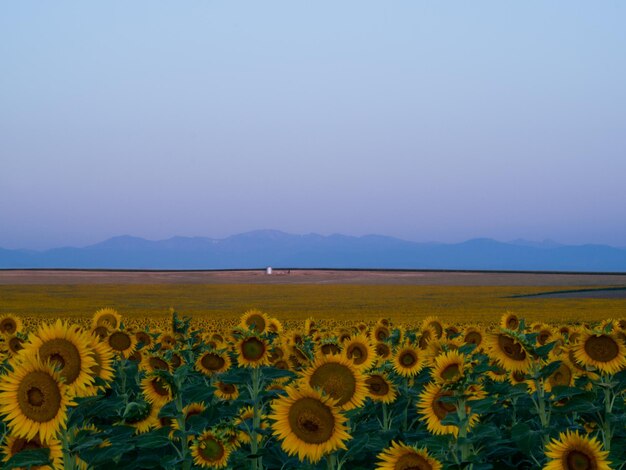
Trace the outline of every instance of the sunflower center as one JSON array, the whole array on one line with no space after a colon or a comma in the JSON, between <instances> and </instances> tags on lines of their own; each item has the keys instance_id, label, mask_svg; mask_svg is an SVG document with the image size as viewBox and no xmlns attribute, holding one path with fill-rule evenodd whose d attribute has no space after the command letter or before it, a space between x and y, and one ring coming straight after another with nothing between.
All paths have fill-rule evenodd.
<instances>
[{"instance_id":1,"label":"sunflower center","mask_svg":"<svg viewBox=\"0 0 626 470\"><path fill-rule=\"evenodd\" d=\"M266 324L264 318L260 315L255 315L252 315L247 319L246 324L254 330L260 333L264 331L266 326Z\"/></svg>"},{"instance_id":2,"label":"sunflower center","mask_svg":"<svg viewBox=\"0 0 626 470\"><path fill-rule=\"evenodd\" d=\"M450 392L442 392L434 402L433 405L433 410L436 416L441 420L447 416L450 412L456 412L456 407L453 403L441 400L438 398L450 396L453 394Z\"/></svg>"},{"instance_id":3,"label":"sunflower center","mask_svg":"<svg viewBox=\"0 0 626 470\"><path fill-rule=\"evenodd\" d=\"M17 352L23 349L23 340L17 337L12 337L9 341L9 346L12 352Z\"/></svg>"},{"instance_id":4,"label":"sunflower center","mask_svg":"<svg viewBox=\"0 0 626 470\"><path fill-rule=\"evenodd\" d=\"M109 332L108 328L104 326L98 326L92 330L92 333L102 340L103 339L107 337Z\"/></svg>"},{"instance_id":5,"label":"sunflower center","mask_svg":"<svg viewBox=\"0 0 626 470\"><path fill-rule=\"evenodd\" d=\"M164 360L158 357L150 357L149 359L149 363L151 367L155 370L169 370L169 366L167 362Z\"/></svg>"},{"instance_id":6,"label":"sunflower center","mask_svg":"<svg viewBox=\"0 0 626 470\"><path fill-rule=\"evenodd\" d=\"M366 379L366 383L370 392L374 395L379 396L386 396L390 389L389 385L384 378L378 375L372 375Z\"/></svg>"},{"instance_id":7,"label":"sunflower center","mask_svg":"<svg viewBox=\"0 0 626 470\"><path fill-rule=\"evenodd\" d=\"M469 332L465 337L465 342L469 344L473 344L478 345L482 342L482 337L480 333L476 332Z\"/></svg>"},{"instance_id":8,"label":"sunflower center","mask_svg":"<svg viewBox=\"0 0 626 470\"><path fill-rule=\"evenodd\" d=\"M592 359L599 362L609 362L619 356L619 349L618 345L614 339L607 335L600 335L598 336L592 336L587 339L584 344L584 349L588 356Z\"/></svg>"},{"instance_id":9,"label":"sunflower center","mask_svg":"<svg viewBox=\"0 0 626 470\"><path fill-rule=\"evenodd\" d=\"M236 389L234 385L229 383L220 383L219 386L220 390L224 393L228 394L232 394L235 393Z\"/></svg>"},{"instance_id":10,"label":"sunflower center","mask_svg":"<svg viewBox=\"0 0 626 470\"><path fill-rule=\"evenodd\" d=\"M379 343L378 345L377 343L375 350L376 350L376 354L382 358L385 358L389 356L391 351L387 345L383 343Z\"/></svg>"},{"instance_id":11,"label":"sunflower center","mask_svg":"<svg viewBox=\"0 0 626 470\"><path fill-rule=\"evenodd\" d=\"M519 321L517 317L513 316L512 316L507 319L506 324L507 328L513 330L517 329L519 326Z\"/></svg>"},{"instance_id":12,"label":"sunflower center","mask_svg":"<svg viewBox=\"0 0 626 470\"><path fill-rule=\"evenodd\" d=\"M410 367L414 365L417 361L417 357L414 351L404 351L400 357L400 364L405 367Z\"/></svg>"},{"instance_id":13,"label":"sunflower center","mask_svg":"<svg viewBox=\"0 0 626 470\"><path fill-rule=\"evenodd\" d=\"M130 337L126 333L119 331L115 331L117 332L112 333L109 339L109 343L112 349L119 351L124 351L130 348L132 343Z\"/></svg>"},{"instance_id":14,"label":"sunflower center","mask_svg":"<svg viewBox=\"0 0 626 470\"><path fill-rule=\"evenodd\" d=\"M389 333L387 329L383 327L377 330L375 336L378 341L382 341L386 340L389 336Z\"/></svg>"},{"instance_id":15,"label":"sunflower center","mask_svg":"<svg viewBox=\"0 0 626 470\"><path fill-rule=\"evenodd\" d=\"M299 399L293 403L289 410L288 419L292 432L302 441L308 444L321 444L329 441L333 434L335 423L335 419L330 408L319 400L311 397L305 397Z\"/></svg>"},{"instance_id":16,"label":"sunflower center","mask_svg":"<svg viewBox=\"0 0 626 470\"><path fill-rule=\"evenodd\" d=\"M20 409L25 417L34 421L41 423L50 421L56 417L61 407L61 403L62 399L58 384L52 376L43 371L32 371L23 378L18 388L17 398Z\"/></svg>"},{"instance_id":17,"label":"sunflower center","mask_svg":"<svg viewBox=\"0 0 626 470\"><path fill-rule=\"evenodd\" d=\"M566 364L562 363L561 364L558 369L550 376L549 381L553 386L560 385L569 385L573 375L571 369Z\"/></svg>"},{"instance_id":18,"label":"sunflower center","mask_svg":"<svg viewBox=\"0 0 626 470\"><path fill-rule=\"evenodd\" d=\"M159 395L164 396L169 396L169 390L166 385L164 381L160 378L156 377L158 378L153 379L151 383L155 392Z\"/></svg>"},{"instance_id":19,"label":"sunflower center","mask_svg":"<svg viewBox=\"0 0 626 470\"><path fill-rule=\"evenodd\" d=\"M340 406L350 401L353 397L356 391L356 379L352 371L345 365L331 362L322 365L317 368L310 377L310 385L314 388L320 388L334 399L338 400L337 405Z\"/></svg>"},{"instance_id":20,"label":"sunflower center","mask_svg":"<svg viewBox=\"0 0 626 470\"><path fill-rule=\"evenodd\" d=\"M347 357L352 360L355 364L359 365L365 362L367 358L367 353L361 345L353 345L348 348Z\"/></svg>"},{"instance_id":21,"label":"sunflower center","mask_svg":"<svg viewBox=\"0 0 626 470\"><path fill-rule=\"evenodd\" d=\"M171 363L173 368L176 369L182 365L182 360L181 356L177 354L173 354L171 358Z\"/></svg>"},{"instance_id":22,"label":"sunflower center","mask_svg":"<svg viewBox=\"0 0 626 470\"><path fill-rule=\"evenodd\" d=\"M207 353L202 357L201 362L202 366L209 370L213 371L220 370L225 365L225 361L222 357L217 354L213 353Z\"/></svg>"},{"instance_id":23,"label":"sunflower center","mask_svg":"<svg viewBox=\"0 0 626 470\"><path fill-rule=\"evenodd\" d=\"M245 340L242 344L242 353L243 357L249 361L256 361L260 360L263 356L266 349L264 343L257 338L253 337Z\"/></svg>"},{"instance_id":24,"label":"sunflower center","mask_svg":"<svg viewBox=\"0 0 626 470\"><path fill-rule=\"evenodd\" d=\"M334 354L338 354L340 351L339 347L337 345L330 343L326 344L324 344L321 349L323 354L326 355Z\"/></svg>"},{"instance_id":25,"label":"sunflower center","mask_svg":"<svg viewBox=\"0 0 626 470\"><path fill-rule=\"evenodd\" d=\"M60 338L56 338L45 342L40 346L39 351L40 356L43 361L50 361L61 371L61 375L65 378L67 384L71 384L75 382L81 371L81 354L76 345L66 339Z\"/></svg>"},{"instance_id":26,"label":"sunflower center","mask_svg":"<svg viewBox=\"0 0 626 470\"><path fill-rule=\"evenodd\" d=\"M117 328L117 319L113 314L107 313L102 315L101 315L98 320L98 324L100 324L105 323L109 325L113 328Z\"/></svg>"},{"instance_id":27,"label":"sunflower center","mask_svg":"<svg viewBox=\"0 0 626 470\"><path fill-rule=\"evenodd\" d=\"M446 367L445 367L441 373L441 377L445 380L453 380L459 376L460 376L460 369L458 364L451 364Z\"/></svg>"},{"instance_id":28,"label":"sunflower center","mask_svg":"<svg viewBox=\"0 0 626 470\"><path fill-rule=\"evenodd\" d=\"M394 466L394 470L430 470L433 468L428 461L423 457L414 452L407 452L399 457L396 462Z\"/></svg>"},{"instance_id":29,"label":"sunflower center","mask_svg":"<svg viewBox=\"0 0 626 470\"><path fill-rule=\"evenodd\" d=\"M594 469L595 467L594 463L590 457L586 454L578 450L573 450L568 452L565 458L566 464L566 469L570 470L583 470Z\"/></svg>"},{"instance_id":30,"label":"sunflower center","mask_svg":"<svg viewBox=\"0 0 626 470\"><path fill-rule=\"evenodd\" d=\"M521 344L517 343L514 339L506 335L500 334L498 337L498 344L502 352L508 357L513 360L518 361L524 361L527 357L526 353L522 347Z\"/></svg>"},{"instance_id":31,"label":"sunflower center","mask_svg":"<svg viewBox=\"0 0 626 470\"><path fill-rule=\"evenodd\" d=\"M36 436L34 439L29 440L22 438L17 438L11 447L11 455L14 455L22 451L27 450L32 450L44 448L39 440Z\"/></svg>"},{"instance_id":32,"label":"sunflower center","mask_svg":"<svg viewBox=\"0 0 626 470\"><path fill-rule=\"evenodd\" d=\"M203 460L211 462L219 461L223 456L225 452L223 445L214 438L212 437L208 437L203 439L198 446L198 451Z\"/></svg>"},{"instance_id":33,"label":"sunflower center","mask_svg":"<svg viewBox=\"0 0 626 470\"><path fill-rule=\"evenodd\" d=\"M17 326L15 322L9 319L6 319L1 323L0 328L1 331L11 334L15 332L17 328Z\"/></svg>"}]
</instances>

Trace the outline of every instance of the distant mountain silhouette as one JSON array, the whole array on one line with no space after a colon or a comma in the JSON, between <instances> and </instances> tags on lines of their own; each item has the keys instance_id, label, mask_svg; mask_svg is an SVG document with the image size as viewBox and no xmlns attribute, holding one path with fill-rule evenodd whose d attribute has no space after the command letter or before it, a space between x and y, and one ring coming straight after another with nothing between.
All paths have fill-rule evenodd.
<instances>
[{"instance_id":1,"label":"distant mountain silhouette","mask_svg":"<svg viewBox=\"0 0 626 470\"><path fill-rule=\"evenodd\" d=\"M217 269L260 268L265 266L305 268L464 269L471 270L533 270L626 272L626 250L603 245L564 246L552 241L534 242L519 240L506 243L484 238L454 244L410 242L391 237L376 235L354 237L337 234L326 236L317 234L295 235L273 230L260 230L235 235L222 239L199 237L174 237L166 240L152 241L130 236L118 236L84 248L65 247L41 251L0 249L0 268L97 268L174 269Z\"/></svg>"}]
</instances>

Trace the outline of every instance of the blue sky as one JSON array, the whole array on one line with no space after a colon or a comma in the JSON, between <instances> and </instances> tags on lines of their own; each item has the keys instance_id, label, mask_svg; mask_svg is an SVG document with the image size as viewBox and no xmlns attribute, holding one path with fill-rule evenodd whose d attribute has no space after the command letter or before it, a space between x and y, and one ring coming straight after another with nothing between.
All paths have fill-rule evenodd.
<instances>
[{"instance_id":1,"label":"blue sky","mask_svg":"<svg viewBox=\"0 0 626 470\"><path fill-rule=\"evenodd\" d=\"M271 228L296 233L386 234L417 241L459 241L474 237L552 239L566 243L604 243L626 247L626 4L618 1L453 2L286 1L282 2L188 1L35 2L24 0L0 4L0 247L33 248L90 244L114 235L129 234L155 239L179 235L220 237L252 229Z\"/></svg>"}]
</instances>

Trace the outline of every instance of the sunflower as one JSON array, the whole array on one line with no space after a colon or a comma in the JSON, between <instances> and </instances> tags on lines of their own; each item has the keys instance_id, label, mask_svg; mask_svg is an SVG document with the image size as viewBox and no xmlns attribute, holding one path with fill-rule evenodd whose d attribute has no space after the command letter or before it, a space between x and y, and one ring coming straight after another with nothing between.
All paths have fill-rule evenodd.
<instances>
[{"instance_id":1,"label":"sunflower","mask_svg":"<svg viewBox=\"0 0 626 470\"><path fill-rule=\"evenodd\" d=\"M521 343L511 336L505 333L497 333L489 336L489 350L490 356L500 364L508 371L525 371L529 368L531 361L530 356L526 351Z\"/></svg>"},{"instance_id":2,"label":"sunflower","mask_svg":"<svg viewBox=\"0 0 626 470\"><path fill-rule=\"evenodd\" d=\"M198 371L208 376L218 373L224 372L231 367L231 361L229 355L224 352L220 353L215 351L209 351L200 355L196 361L195 366Z\"/></svg>"},{"instance_id":3,"label":"sunflower","mask_svg":"<svg viewBox=\"0 0 626 470\"><path fill-rule=\"evenodd\" d=\"M174 349L176 345L177 340L174 334L166 332L164 332L159 335L158 340L159 345L161 346L161 350L167 350Z\"/></svg>"},{"instance_id":4,"label":"sunflower","mask_svg":"<svg viewBox=\"0 0 626 470\"><path fill-rule=\"evenodd\" d=\"M391 349L389 345L383 342L379 342L375 344L374 348L378 358L384 360L390 357L392 353Z\"/></svg>"},{"instance_id":5,"label":"sunflower","mask_svg":"<svg viewBox=\"0 0 626 470\"><path fill-rule=\"evenodd\" d=\"M64 469L63 460L62 444L56 437L52 437L48 440L43 442L36 436L31 439L22 438L9 435L6 439L5 443L2 447L2 452L4 455L4 462L8 462L15 455L23 451L38 449L43 449L47 448L50 452L49 457L50 465L42 466L33 466L28 468L34 470L47 469L60 470Z\"/></svg>"},{"instance_id":6,"label":"sunflower","mask_svg":"<svg viewBox=\"0 0 626 470\"><path fill-rule=\"evenodd\" d=\"M104 341L108 336L110 332L109 328L106 326L97 326L97 327L91 329L91 335L95 337L100 341Z\"/></svg>"},{"instance_id":7,"label":"sunflower","mask_svg":"<svg viewBox=\"0 0 626 470\"><path fill-rule=\"evenodd\" d=\"M318 345L318 354L325 355L330 355L341 354L342 348L333 340L328 340Z\"/></svg>"},{"instance_id":8,"label":"sunflower","mask_svg":"<svg viewBox=\"0 0 626 470\"><path fill-rule=\"evenodd\" d=\"M545 345L554 335L554 334L551 328L546 326L543 326L542 328L538 330L536 340L539 345Z\"/></svg>"},{"instance_id":9,"label":"sunflower","mask_svg":"<svg viewBox=\"0 0 626 470\"><path fill-rule=\"evenodd\" d=\"M390 336L390 331L388 326L383 324L380 324L375 327L373 331L372 336L374 340L379 342L387 340Z\"/></svg>"},{"instance_id":10,"label":"sunflower","mask_svg":"<svg viewBox=\"0 0 626 470\"><path fill-rule=\"evenodd\" d=\"M154 404L159 407L162 407L172 400L172 391L170 385L163 378L156 375L149 375L141 380L141 388L146 401Z\"/></svg>"},{"instance_id":11,"label":"sunflower","mask_svg":"<svg viewBox=\"0 0 626 470\"><path fill-rule=\"evenodd\" d=\"M115 330L119 328L121 324L122 316L114 309L110 308L103 308L98 310L93 314L92 321L92 328L103 326L111 330Z\"/></svg>"},{"instance_id":12,"label":"sunflower","mask_svg":"<svg viewBox=\"0 0 626 470\"><path fill-rule=\"evenodd\" d=\"M149 355L144 355L140 364L140 368L148 372L153 372L157 370L170 371L170 365L168 361L159 354L151 354Z\"/></svg>"},{"instance_id":13,"label":"sunflower","mask_svg":"<svg viewBox=\"0 0 626 470\"><path fill-rule=\"evenodd\" d=\"M500 322L500 327L506 329L513 330L517 330L520 325L519 319L514 313L507 312L502 315Z\"/></svg>"},{"instance_id":14,"label":"sunflower","mask_svg":"<svg viewBox=\"0 0 626 470\"><path fill-rule=\"evenodd\" d=\"M423 391L419 396L419 400L417 407L421 416L421 420L426 421L427 429L433 434L438 435L451 434L457 437L458 431L458 426L447 424L443 424L442 421L450 413L456 413L457 409L455 404L446 399L442 400L445 397L453 397L453 391L445 390L440 385L433 383L426 385ZM477 414L470 414L469 419L469 426L472 427L478 420Z\"/></svg>"},{"instance_id":15,"label":"sunflower","mask_svg":"<svg viewBox=\"0 0 626 470\"><path fill-rule=\"evenodd\" d=\"M367 393L364 376L349 360L341 356L333 355L335 356L324 356L320 357L307 369L303 372L303 382L313 389L320 389L326 394L336 400L336 405L343 410L348 410L356 408L362 405Z\"/></svg>"},{"instance_id":16,"label":"sunflower","mask_svg":"<svg viewBox=\"0 0 626 470\"><path fill-rule=\"evenodd\" d=\"M626 367L626 348L623 343L610 334L595 334L587 331L582 333L580 341L573 346L574 357L583 365L595 367L604 373L613 374L618 372Z\"/></svg>"},{"instance_id":17,"label":"sunflower","mask_svg":"<svg viewBox=\"0 0 626 470\"><path fill-rule=\"evenodd\" d=\"M547 445L545 454L550 460L544 468L546 470L610 470L610 466L611 462L607 461L608 452L602 450L601 444L594 438L579 435L577 431L573 432L568 430L564 433L560 433L559 439L554 439Z\"/></svg>"},{"instance_id":18,"label":"sunflower","mask_svg":"<svg viewBox=\"0 0 626 470\"><path fill-rule=\"evenodd\" d=\"M141 411L136 413L136 415L131 417L125 418L123 423L134 428L135 428L135 434L142 434L147 432L159 425L159 419L158 417L161 407L153 403L148 402L144 402Z\"/></svg>"},{"instance_id":19,"label":"sunflower","mask_svg":"<svg viewBox=\"0 0 626 470\"><path fill-rule=\"evenodd\" d=\"M568 360L563 356L559 358L561 362L558 368L545 380L544 387L547 391L551 391L554 386L572 386L577 375L576 370L569 360Z\"/></svg>"},{"instance_id":20,"label":"sunflower","mask_svg":"<svg viewBox=\"0 0 626 470\"><path fill-rule=\"evenodd\" d=\"M266 331L269 332L279 334L283 331L283 326L281 322L278 319L274 318L270 318L267 323L267 326Z\"/></svg>"},{"instance_id":21,"label":"sunflower","mask_svg":"<svg viewBox=\"0 0 626 470\"><path fill-rule=\"evenodd\" d=\"M41 442L46 442L55 437L58 431L66 427L67 413L67 407L73 404L69 395L67 386L61 380L60 372L51 363L44 363L34 354L20 354L19 361L15 360L11 365L13 372L3 376L0 382L0 415L6 415L5 420L16 436L31 440L37 436Z\"/></svg>"},{"instance_id":22,"label":"sunflower","mask_svg":"<svg viewBox=\"0 0 626 470\"><path fill-rule=\"evenodd\" d=\"M249 337L240 339L236 345L236 349L238 354L238 362L240 366L247 367L257 367L265 365L269 365L269 345L263 338L256 336Z\"/></svg>"},{"instance_id":23,"label":"sunflower","mask_svg":"<svg viewBox=\"0 0 626 470\"><path fill-rule=\"evenodd\" d=\"M365 381L368 391L368 396L373 400L388 404L393 403L397 396L396 390L394 385L384 373L373 373L368 375Z\"/></svg>"},{"instance_id":24,"label":"sunflower","mask_svg":"<svg viewBox=\"0 0 626 470\"><path fill-rule=\"evenodd\" d=\"M91 337L84 333L75 325L70 325L58 319L54 325L45 324L40 327L36 334L31 336L29 343L25 345L24 352L32 352L38 355L43 362L50 362L58 368L72 396L84 396L86 391L95 382L91 372L96 362L90 350Z\"/></svg>"},{"instance_id":25,"label":"sunflower","mask_svg":"<svg viewBox=\"0 0 626 470\"><path fill-rule=\"evenodd\" d=\"M192 402L184 407L182 411L182 416L183 414L185 425L189 418L200 415L206 411L207 407L203 402ZM177 420L173 420L172 425L173 429L180 430L179 424Z\"/></svg>"},{"instance_id":26,"label":"sunflower","mask_svg":"<svg viewBox=\"0 0 626 470\"><path fill-rule=\"evenodd\" d=\"M253 309L245 312L241 318L239 326L246 330L250 330L256 334L261 334L265 332L269 321L269 319L267 315L259 310Z\"/></svg>"},{"instance_id":27,"label":"sunflower","mask_svg":"<svg viewBox=\"0 0 626 470\"><path fill-rule=\"evenodd\" d=\"M345 441L351 439L346 424L347 419L335 405L335 400L323 394L319 391L304 387L300 389L291 386L286 389L287 395L274 400L271 405L272 411L269 418L275 421L272 427L274 435L280 439L282 449L289 455L297 455L301 462L307 459L313 463L317 462L325 455L340 449L346 449Z\"/></svg>"},{"instance_id":28,"label":"sunflower","mask_svg":"<svg viewBox=\"0 0 626 470\"><path fill-rule=\"evenodd\" d=\"M343 344L343 352L346 358L350 360L357 369L361 370L368 370L373 364L376 358L376 353L369 340L365 335L361 334L362 335L354 336Z\"/></svg>"},{"instance_id":29,"label":"sunflower","mask_svg":"<svg viewBox=\"0 0 626 470\"><path fill-rule=\"evenodd\" d=\"M152 345L153 340L151 336L145 331L141 330L134 333L135 337L137 341L138 345L142 345L142 347L148 347Z\"/></svg>"},{"instance_id":30,"label":"sunflower","mask_svg":"<svg viewBox=\"0 0 626 470\"><path fill-rule=\"evenodd\" d=\"M477 327L469 327L465 329L463 336L463 342L466 344L473 344L476 346L476 350L478 350L483 342L484 334L481 328Z\"/></svg>"},{"instance_id":31,"label":"sunflower","mask_svg":"<svg viewBox=\"0 0 626 470\"><path fill-rule=\"evenodd\" d=\"M113 351L127 359L134 353L137 341L134 335L122 330L115 330L106 338L106 342Z\"/></svg>"},{"instance_id":32,"label":"sunflower","mask_svg":"<svg viewBox=\"0 0 626 470\"><path fill-rule=\"evenodd\" d=\"M215 389L214 394L220 399L230 401L235 400L239 397L239 392L238 387L234 384L219 381L214 383Z\"/></svg>"},{"instance_id":33,"label":"sunflower","mask_svg":"<svg viewBox=\"0 0 626 470\"><path fill-rule=\"evenodd\" d=\"M419 449L415 447L392 441L391 447L383 450L378 456L379 462L377 466L377 470L406 470L410 469L421 470L441 470L442 464L437 460L429 455L425 448Z\"/></svg>"},{"instance_id":34,"label":"sunflower","mask_svg":"<svg viewBox=\"0 0 626 470\"><path fill-rule=\"evenodd\" d=\"M22 328L22 320L17 316L9 314L0 317L0 334L9 335L13 335L19 332Z\"/></svg>"},{"instance_id":35,"label":"sunflower","mask_svg":"<svg viewBox=\"0 0 626 470\"><path fill-rule=\"evenodd\" d=\"M405 343L396 350L393 359L393 367L396 373L404 377L412 377L418 374L422 369L424 365L424 359L422 356L422 352L409 343Z\"/></svg>"},{"instance_id":36,"label":"sunflower","mask_svg":"<svg viewBox=\"0 0 626 470\"><path fill-rule=\"evenodd\" d=\"M431 371L431 376L434 381L441 384L446 383L456 382L462 377L464 373L466 356L453 350L441 354L434 359L433 369Z\"/></svg>"},{"instance_id":37,"label":"sunflower","mask_svg":"<svg viewBox=\"0 0 626 470\"><path fill-rule=\"evenodd\" d=\"M422 323L422 330L430 329L434 331L436 338L442 338L444 331L444 326L442 322L438 318L434 316L428 316Z\"/></svg>"},{"instance_id":38,"label":"sunflower","mask_svg":"<svg viewBox=\"0 0 626 470\"><path fill-rule=\"evenodd\" d=\"M25 341L19 336L15 335L11 335L6 338L6 343L11 354L14 355L18 353L24 349L24 345Z\"/></svg>"},{"instance_id":39,"label":"sunflower","mask_svg":"<svg viewBox=\"0 0 626 470\"><path fill-rule=\"evenodd\" d=\"M194 459L194 463L200 467L205 468L222 468L227 466L229 457L232 449L227 445L210 430L202 433L191 446L191 453Z\"/></svg>"}]
</instances>

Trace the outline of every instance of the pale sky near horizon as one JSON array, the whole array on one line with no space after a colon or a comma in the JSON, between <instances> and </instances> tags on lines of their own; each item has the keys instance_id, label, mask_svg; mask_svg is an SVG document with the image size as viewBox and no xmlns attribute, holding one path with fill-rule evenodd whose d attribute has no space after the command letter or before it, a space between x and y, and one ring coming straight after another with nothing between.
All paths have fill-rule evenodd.
<instances>
[{"instance_id":1,"label":"pale sky near horizon","mask_svg":"<svg viewBox=\"0 0 626 470\"><path fill-rule=\"evenodd\" d=\"M237 2L185 1L38 2L22 0L0 3L0 247L40 249L67 245L82 246L124 233L156 240L176 235L222 237L249 230L270 228L293 233L383 234L418 241L454 242L474 238L553 240L568 244L599 243L626 247L626 3L619 1L436 2L304 1Z\"/></svg>"}]
</instances>

